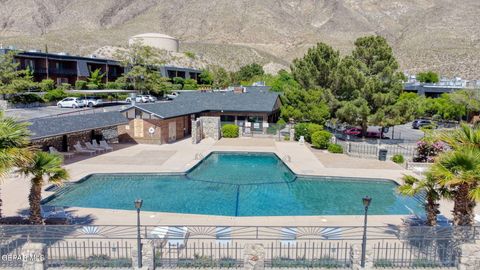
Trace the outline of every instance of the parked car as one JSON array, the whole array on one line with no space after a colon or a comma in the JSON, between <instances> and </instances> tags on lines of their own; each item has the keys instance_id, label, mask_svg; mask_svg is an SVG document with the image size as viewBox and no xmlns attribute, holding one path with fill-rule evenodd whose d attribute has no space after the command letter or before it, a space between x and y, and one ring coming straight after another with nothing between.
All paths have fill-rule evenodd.
<instances>
[{"instance_id":1,"label":"parked car","mask_svg":"<svg viewBox=\"0 0 480 270\"><path fill-rule=\"evenodd\" d=\"M422 127L429 126L436 127L436 125L433 121L425 119L417 119L413 121L412 126L413 129L420 129Z\"/></svg>"},{"instance_id":2,"label":"parked car","mask_svg":"<svg viewBox=\"0 0 480 270\"><path fill-rule=\"evenodd\" d=\"M80 108L85 106L85 104L83 100L79 98L73 97L67 97L57 103L57 106L60 108Z\"/></svg>"},{"instance_id":3,"label":"parked car","mask_svg":"<svg viewBox=\"0 0 480 270\"><path fill-rule=\"evenodd\" d=\"M103 104L103 100L99 98L92 96L84 98L81 100L84 102L85 106L91 107L98 106L102 104Z\"/></svg>"},{"instance_id":4,"label":"parked car","mask_svg":"<svg viewBox=\"0 0 480 270\"><path fill-rule=\"evenodd\" d=\"M151 95L145 95L145 97L147 97L149 102L156 102L157 100L157 98Z\"/></svg>"},{"instance_id":5,"label":"parked car","mask_svg":"<svg viewBox=\"0 0 480 270\"><path fill-rule=\"evenodd\" d=\"M167 99L168 99L172 100L178 96L178 92L174 92L170 94L168 94L166 95Z\"/></svg>"},{"instance_id":6,"label":"parked car","mask_svg":"<svg viewBox=\"0 0 480 270\"><path fill-rule=\"evenodd\" d=\"M361 128L355 127L351 128L349 128L343 131L344 134L347 135L353 136L357 136L361 135L362 131Z\"/></svg>"},{"instance_id":7,"label":"parked car","mask_svg":"<svg viewBox=\"0 0 480 270\"><path fill-rule=\"evenodd\" d=\"M135 98L135 102L142 103L146 103L150 101L150 99L145 95L137 95ZM131 102L133 98L129 97L124 101L129 102Z\"/></svg>"}]
</instances>

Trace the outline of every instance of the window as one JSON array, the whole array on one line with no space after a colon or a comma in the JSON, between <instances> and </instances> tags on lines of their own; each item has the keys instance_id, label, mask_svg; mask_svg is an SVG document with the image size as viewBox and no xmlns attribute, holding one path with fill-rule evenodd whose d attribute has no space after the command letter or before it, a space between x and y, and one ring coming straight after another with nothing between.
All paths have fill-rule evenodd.
<instances>
[{"instance_id":1,"label":"window","mask_svg":"<svg viewBox=\"0 0 480 270\"><path fill-rule=\"evenodd\" d=\"M222 115L220 116L221 122L234 122L235 120L235 116L231 115Z\"/></svg>"}]
</instances>

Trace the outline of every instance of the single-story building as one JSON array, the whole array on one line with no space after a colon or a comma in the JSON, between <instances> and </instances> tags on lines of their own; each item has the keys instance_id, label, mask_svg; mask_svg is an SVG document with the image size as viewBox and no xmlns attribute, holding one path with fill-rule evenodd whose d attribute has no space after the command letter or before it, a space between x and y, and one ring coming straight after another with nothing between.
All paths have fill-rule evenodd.
<instances>
[{"instance_id":1,"label":"single-story building","mask_svg":"<svg viewBox=\"0 0 480 270\"><path fill-rule=\"evenodd\" d=\"M117 111L117 112L92 113L80 115L73 115L34 119L28 120L31 124L29 128L31 132L31 140L33 144L38 146L43 150L47 150L51 145L60 151L64 152L73 150L73 145L79 142L86 142L95 139L100 140L104 139L110 142L118 142L118 136L119 126L128 124L128 121L123 114Z\"/></svg>"},{"instance_id":2,"label":"single-story building","mask_svg":"<svg viewBox=\"0 0 480 270\"><path fill-rule=\"evenodd\" d=\"M246 126L253 131L263 132L269 123L274 123L278 120L280 113L281 101L278 93L261 90L253 90L249 91L201 91L181 92L173 101L148 104L136 104L131 107L121 111L128 120L130 124L119 127L119 141L124 142L131 142L160 144L172 142L189 136L191 132L192 120L202 116L218 116L222 122L234 123L242 127Z\"/></svg>"}]
</instances>

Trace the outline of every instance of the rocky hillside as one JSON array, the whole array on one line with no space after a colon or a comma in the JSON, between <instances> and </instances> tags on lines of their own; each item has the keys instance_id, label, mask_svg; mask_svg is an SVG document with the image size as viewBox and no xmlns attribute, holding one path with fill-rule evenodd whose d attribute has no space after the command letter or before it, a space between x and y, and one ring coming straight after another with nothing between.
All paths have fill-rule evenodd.
<instances>
[{"instance_id":1,"label":"rocky hillside","mask_svg":"<svg viewBox=\"0 0 480 270\"><path fill-rule=\"evenodd\" d=\"M210 62L221 64L230 69L236 69L238 65L254 61L271 66L288 66L288 62L304 53L307 48L320 41L327 42L345 52L351 50L354 40L359 36L377 34L387 37L394 49L404 70L414 72L426 69L434 69L447 76L459 75L468 78L480 78L480 0L453 1L449 0L304 0L235 0L177 0L173 1L159 0L0 0L0 43L26 48L38 47L42 48L47 44L51 51L67 51L79 54L87 54L105 46L125 46L129 36L146 32L160 32L180 38L182 51L191 51L206 58Z\"/></svg>"}]
</instances>

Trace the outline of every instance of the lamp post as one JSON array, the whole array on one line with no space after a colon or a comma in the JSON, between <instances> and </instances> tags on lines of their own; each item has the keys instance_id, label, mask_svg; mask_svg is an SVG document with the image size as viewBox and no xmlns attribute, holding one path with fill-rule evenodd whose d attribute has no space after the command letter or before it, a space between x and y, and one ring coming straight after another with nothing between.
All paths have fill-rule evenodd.
<instances>
[{"instance_id":1,"label":"lamp post","mask_svg":"<svg viewBox=\"0 0 480 270\"><path fill-rule=\"evenodd\" d=\"M142 248L141 244L140 225L140 210L142 206L143 202L143 200L141 199L136 199L134 202L135 207L137 210L137 244L138 264L138 268L141 268L142 266Z\"/></svg>"},{"instance_id":2,"label":"lamp post","mask_svg":"<svg viewBox=\"0 0 480 270\"><path fill-rule=\"evenodd\" d=\"M371 202L372 198L371 198L367 196L362 199L363 204L365 208L364 219L364 227L362 243L361 265L362 268L366 267L365 266L366 248L367 224L367 215L369 206Z\"/></svg>"}]
</instances>

